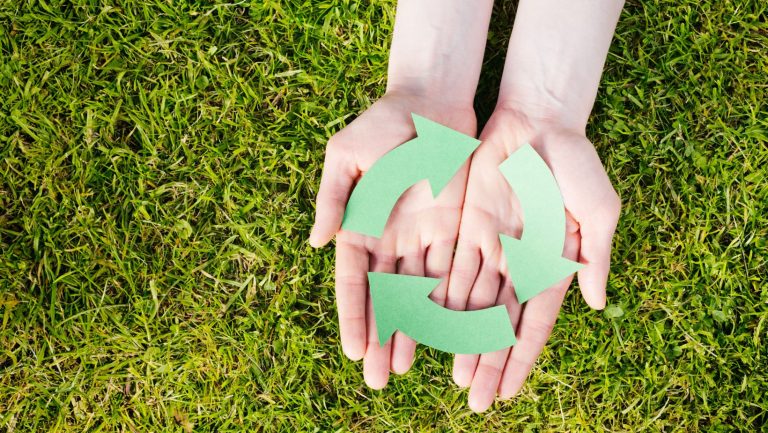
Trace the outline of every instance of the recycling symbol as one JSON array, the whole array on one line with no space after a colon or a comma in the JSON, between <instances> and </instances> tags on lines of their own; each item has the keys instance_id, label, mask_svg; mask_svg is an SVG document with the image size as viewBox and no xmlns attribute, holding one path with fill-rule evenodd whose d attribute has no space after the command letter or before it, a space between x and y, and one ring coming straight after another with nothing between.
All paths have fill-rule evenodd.
<instances>
[{"instance_id":1,"label":"recycling symbol","mask_svg":"<svg viewBox=\"0 0 768 433\"><path fill-rule=\"evenodd\" d=\"M503 305L472 311L454 311L436 304L427 296L440 284L440 279L369 271L368 278L379 342L382 347L393 333L399 330L418 342L445 352L465 354L477 354L500 350L516 344L515 332L506 309ZM553 175L544 161L529 144L524 144L498 167L517 196L523 210L524 224L521 239L499 234L508 270L518 301L522 304L582 267L579 263L561 257L565 239L565 211L559 188ZM359 181L348 202L341 229L379 238L398 199L408 188L425 179L429 181L433 196L437 197L450 180L479 145L480 141L418 115L412 114L417 137L397 147L381 157Z\"/></svg>"}]
</instances>

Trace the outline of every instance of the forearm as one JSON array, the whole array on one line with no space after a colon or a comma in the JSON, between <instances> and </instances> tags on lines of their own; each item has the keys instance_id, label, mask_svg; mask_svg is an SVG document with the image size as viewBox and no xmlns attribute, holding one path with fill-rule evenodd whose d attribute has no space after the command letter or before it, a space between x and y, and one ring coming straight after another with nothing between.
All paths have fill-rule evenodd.
<instances>
[{"instance_id":1,"label":"forearm","mask_svg":"<svg viewBox=\"0 0 768 433\"><path fill-rule=\"evenodd\" d=\"M492 0L399 0L397 7L397 12L389 62L387 92L400 92L426 97L454 105L472 106L479 77L492 7Z\"/></svg>"},{"instance_id":2,"label":"forearm","mask_svg":"<svg viewBox=\"0 0 768 433\"><path fill-rule=\"evenodd\" d=\"M520 0L505 65L499 96L499 106L526 110L526 115L541 120L556 122L565 127L581 130L585 127L595 99L602 71L611 41L623 4L622 0Z\"/></svg>"}]
</instances>

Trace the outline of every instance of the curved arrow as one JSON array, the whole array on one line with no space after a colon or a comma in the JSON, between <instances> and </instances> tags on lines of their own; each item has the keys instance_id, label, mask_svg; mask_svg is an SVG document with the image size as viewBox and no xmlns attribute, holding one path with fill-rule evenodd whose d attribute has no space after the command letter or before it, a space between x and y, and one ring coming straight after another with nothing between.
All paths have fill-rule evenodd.
<instances>
[{"instance_id":1,"label":"curved arrow","mask_svg":"<svg viewBox=\"0 0 768 433\"><path fill-rule=\"evenodd\" d=\"M412 117L417 133L417 137L393 149L380 158L359 181L348 202L342 224L342 229L380 238L394 205L401 195L409 188L421 180L428 179L435 198L481 142L449 128L412 113Z\"/></svg>"},{"instance_id":2,"label":"curved arrow","mask_svg":"<svg viewBox=\"0 0 768 433\"><path fill-rule=\"evenodd\" d=\"M515 289L518 302L523 303L580 269L583 265L562 257L566 226L564 206L556 180L544 161L529 144L525 144L500 165L500 170L512 187L520 202L523 213L523 232L520 240L501 234L500 239L507 262L509 274Z\"/></svg>"},{"instance_id":3,"label":"curved arrow","mask_svg":"<svg viewBox=\"0 0 768 433\"><path fill-rule=\"evenodd\" d=\"M496 351L513 345L517 342L507 309L500 305L480 310L468 311L455 311L440 306L428 298L429 293L439 284L440 279L385 273L369 272L368 275L379 342L381 347L397 329L420 343L430 346L442 351L464 354L476 354Z\"/></svg>"}]
</instances>

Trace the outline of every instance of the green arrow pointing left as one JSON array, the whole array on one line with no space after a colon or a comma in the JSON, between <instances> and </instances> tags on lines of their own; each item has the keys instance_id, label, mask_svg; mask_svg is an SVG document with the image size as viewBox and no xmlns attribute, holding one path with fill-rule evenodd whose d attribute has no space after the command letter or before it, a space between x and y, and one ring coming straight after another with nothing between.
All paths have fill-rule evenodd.
<instances>
[{"instance_id":1,"label":"green arrow pointing left","mask_svg":"<svg viewBox=\"0 0 768 433\"><path fill-rule=\"evenodd\" d=\"M529 144L525 144L500 165L500 170L512 187L519 200L523 213L523 234L519 240L501 233L500 238L507 263L508 270L519 303L525 302L579 269L584 265L561 257L564 246L566 225L564 205L555 178L544 161Z\"/></svg>"},{"instance_id":2,"label":"green arrow pointing left","mask_svg":"<svg viewBox=\"0 0 768 433\"><path fill-rule=\"evenodd\" d=\"M417 137L395 148L380 158L359 181L348 202L342 224L342 229L375 237L381 237L388 218L399 197L410 187L422 180L428 179L435 198L481 142L416 114L412 114Z\"/></svg>"},{"instance_id":3,"label":"green arrow pointing left","mask_svg":"<svg viewBox=\"0 0 768 433\"><path fill-rule=\"evenodd\" d=\"M431 301L427 295L439 284L440 279L385 273L369 272L368 276L379 342L382 346L397 329L418 342L445 352L465 354L475 354L491 352L511 346L516 343L514 331L506 308L501 305L475 311L456 311L445 308Z\"/></svg>"}]
</instances>

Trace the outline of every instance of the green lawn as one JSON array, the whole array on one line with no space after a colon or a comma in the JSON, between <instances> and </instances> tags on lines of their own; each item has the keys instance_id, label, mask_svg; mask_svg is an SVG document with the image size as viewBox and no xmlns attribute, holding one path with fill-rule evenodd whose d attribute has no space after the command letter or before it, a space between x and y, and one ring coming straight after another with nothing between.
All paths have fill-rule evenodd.
<instances>
[{"instance_id":1,"label":"green lawn","mask_svg":"<svg viewBox=\"0 0 768 433\"><path fill-rule=\"evenodd\" d=\"M629 1L619 24L588 131L625 205L616 238L608 307L602 313L589 310L576 290L571 289L551 339L521 395L477 416L466 407L466 392L451 383L451 355L419 348L414 369L378 392L363 385L360 363L349 362L341 352L334 304L332 248L312 250L307 243L326 140L383 93L395 3L343 1L137 2L0 0L0 432L289 431L678 431L693 432L768 431L768 15L765 1ZM491 114L515 5L497 0L477 102L481 123Z\"/></svg>"}]
</instances>

